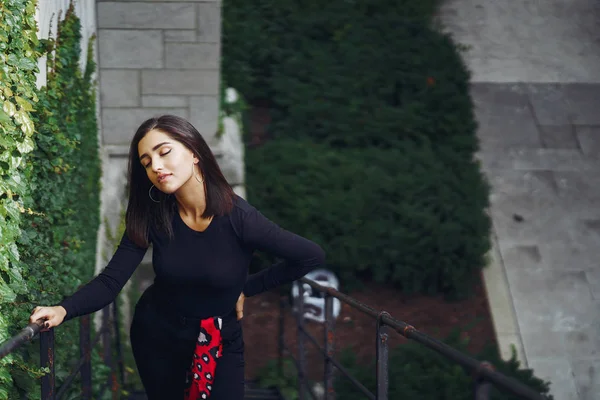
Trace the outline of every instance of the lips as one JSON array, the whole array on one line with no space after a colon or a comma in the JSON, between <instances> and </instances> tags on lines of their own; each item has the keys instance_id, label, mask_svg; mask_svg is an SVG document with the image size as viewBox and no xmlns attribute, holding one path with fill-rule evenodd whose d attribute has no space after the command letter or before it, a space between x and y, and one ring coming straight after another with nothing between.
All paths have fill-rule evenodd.
<instances>
[{"instance_id":1,"label":"lips","mask_svg":"<svg viewBox=\"0 0 600 400\"><path fill-rule=\"evenodd\" d=\"M162 183L168 179L171 175L172 174L162 174L158 176L158 183Z\"/></svg>"}]
</instances>

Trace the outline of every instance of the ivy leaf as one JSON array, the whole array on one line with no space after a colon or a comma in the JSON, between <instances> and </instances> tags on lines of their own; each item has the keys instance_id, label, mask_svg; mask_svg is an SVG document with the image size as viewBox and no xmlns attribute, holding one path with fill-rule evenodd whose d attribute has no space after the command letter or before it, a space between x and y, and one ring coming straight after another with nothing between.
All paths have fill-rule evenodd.
<instances>
[{"instance_id":1,"label":"ivy leaf","mask_svg":"<svg viewBox=\"0 0 600 400\"><path fill-rule=\"evenodd\" d=\"M5 204L5 209L7 214L11 219L15 221L19 221L20 217L20 212L16 205L14 201L10 201ZM6 249L6 247L3 248Z\"/></svg>"},{"instance_id":2,"label":"ivy leaf","mask_svg":"<svg viewBox=\"0 0 600 400\"><path fill-rule=\"evenodd\" d=\"M8 100L5 100L3 104L3 111L10 117L12 117L16 112L16 107L13 103Z\"/></svg>"},{"instance_id":3,"label":"ivy leaf","mask_svg":"<svg viewBox=\"0 0 600 400\"><path fill-rule=\"evenodd\" d=\"M25 135L29 137L33 135L34 131L34 125L26 111L22 110L18 110L14 115L16 121L20 124L21 124L21 129Z\"/></svg>"},{"instance_id":4,"label":"ivy leaf","mask_svg":"<svg viewBox=\"0 0 600 400\"><path fill-rule=\"evenodd\" d=\"M2 109L0 109L0 124L9 124L13 121L12 120L8 114Z\"/></svg>"},{"instance_id":5,"label":"ivy leaf","mask_svg":"<svg viewBox=\"0 0 600 400\"><path fill-rule=\"evenodd\" d=\"M8 326L7 322L3 315L5 310L2 310L2 312L0 312L0 343L5 341L10 338L10 336L7 328ZM4 358L3 360L0 361L4 361Z\"/></svg>"},{"instance_id":6,"label":"ivy leaf","mask_svg":"<svg viewBox=\"0 0 600 400\"><path fill-rule=\"evenodd\" d=\"M6 97L12 97L13 95L13 94L12 90L8 87L4 87L3 90L4 93Z\"/></svg>"},{"instance_id":7,"label":"ivy leaf","mask_svg":"<svg viewBox=\"0 0 600 400\"><path fill-rule=\"evenodd\" d=\"M8 394L7 390L2 387L0 387L0 400L9 400L8 395Z\"/></svg>"},{"instance_id":8,"label":"ivy leaf","mask_svg":"<svg viewBox=\"0 0 600 400\"><path fill-rule=\"evenodd\" d=\"M17 149L22 153L28 153L34 149L34 144L33 140L29 137L26 137L23 142L17 142Z\"/></svg>"},{"instance_id":9,"label":"ivy leaf","mask_svg":"<svg viewBox=\"0 0 600 400\"><path fill-rule=\"evenodd\" d=\"M0 270L4 271L8 271L10 263L8 258L4 252L0 252ZM10 236L6 239L11 240Z\"/></svg>"},{"instance_id":10,"label":"ivy leaf","mask_svg":"<svg viewBox=\"0 0 600 400\"><path fill-rule=\"evenodd\" d=\"M30 71L34 70L37 66L37 65L34 60L31 59L26 57L23 57L18 61L17 66L19 68L26 71Z\"/></svg>"},{"instance_id":11,"label":"ivy leaf","mask_svg":"<svg viewBox=\"0 0 600 400\"><path fill-rule=\"evenodd\" d=\"M17 103L21 108L22 110L30 112L35 110L34 109L29 101L19 96L15 96L15 99Z\"/></svg>"},{"instance_id":12,"label":"ivy leaf","mask_svg":"<svg viewBox=\"0 0 600 400\"><path fill-rule=\"evenodd\" d=\"M19 252L16 243L12 242L13 243L8 244L7 253L9 257L9 260L15 263L19 261ZM14 271L15 269L16 268L11 269Z\"/></svg>"},{"instance_id":13,"label":"ivy leaf","mask_svg":"<svg viewBox=\"0 0 600 400\"><path fill-rule=\"evenodd\" d=\"M0 367L0 382L4 383L8 383L12 381L12 379L8 370L6 367ZM1 392L0 395L1 397Z\"/></svg>"},{"instance_id":14,"label":"ivy leaf","mask_svg":"<svg viewBox=\"0 0 600 400\"><path fill-rule=\"evenodd\" d=\"M7 273L10 280L10 285L11 289L15 291L16 293L21 294L27 293L27 286L19 270L15 268L11 268Z\"/></svg>"},{"instance_id":15,"label":"ivy leaf","mask_svg":"<svg viewBox=\"0 0 600 400\"><path fill-rule=\"evenodd\" d=\"M7 60L7 64L14 66L16 66L18 63L18 59L16 54L12 53L8 55ZM7 25L11 26L12 28L12 21L11 21L8 19L6 19Z\"/></svg>"},{"instance_id":16,"label":"ivy leaf","mask_svg":"<svg viewBox=\"0 0 600 400\"><path fill-rule=\"evenodd\" d=\"M0 302L11 302L15 301L16 297L16 294L4 281L0 279Z\"/></svg>"}]
</instances>

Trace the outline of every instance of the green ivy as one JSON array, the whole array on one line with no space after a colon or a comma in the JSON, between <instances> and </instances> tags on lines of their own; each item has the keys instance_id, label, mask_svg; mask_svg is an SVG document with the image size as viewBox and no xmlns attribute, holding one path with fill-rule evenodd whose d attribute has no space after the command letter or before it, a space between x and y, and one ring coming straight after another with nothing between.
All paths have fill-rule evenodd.
<instances>
[{"instance_id":1,"label":"green ivy","mask_svg":"<svg viewBox=\"0 0 600 400\"><path fill-rule=\"evenodd\" d=\"M2 232L1 244L4 258L9 258L11 264L3 279L8 285L0 286L0 330L5 338L18 332L26 323L33 306L55 304L93 276L96 257L96 237L99 224L100 162L98 151L95 87L92 77L96 67L93 58L93 36L89 42L86 66L83 74L79 63L81 52L81 24L71 3L58 27L55 40L36 41L35 1L3 1L0 10L8 8L13 14L0 12L3 33L8 30L10 36L0 42L4 47L6 64L3 68L4 77L9 76L12 82L8 89L15 93L13 108L5 103L1 126L15 138L12 142L0 143L6 150L2 152L3 183L3 216L10 224L0 222L1 229L12 228L8 235ZM24 347L5 360L5 369L0 371L0 398L39 398L39 376L45 372L39 369L39 347L35 343ZM79 358L78 322L71 321L56 329L55 364L58 387L70 373ZM45 53L48 58L47 85L39 90L35 89L35 75L38 57ZM104 381L107 370L97 363L94 367L96 385ZM10 191L18 193L20 203L10 202ZM22 187L4 179L8 175L23 183ZM27 213L20 215L14 210L19 208ZM0 86L7 98L6 86ZM13 172L21 166L22 174ZM72 390L79 389L76 380ZM20 165L14 162L20 156ZM32 101L37 103L34 111ZM98 360L98 353L92 358Z\"/></svg>"},{"instance_id":2,"label":"green ivy","mask_svg":"<svg viewBox=\"0 0 600 400\"><path fill-rule=\"evenodd\" d=\"M27 0L5 0L0 3L0 100L0 166L0 343L15 333L11 327L23 325L24 318L15 309L15 305L25 300L23 298L28 292L28 287L23 277L23 268L19 261L20 257L16 242L21 233L20 228L24 206L23 199L27 192L27 184L25 172L25 156L33 150L34 127L31 114L38 99L35 86L37 69L38 45L35 16L35 3ZM10 355L0 361L0 399L8 399L12 384L11 370L17 359Z\"/></svg>"}]
</instances>

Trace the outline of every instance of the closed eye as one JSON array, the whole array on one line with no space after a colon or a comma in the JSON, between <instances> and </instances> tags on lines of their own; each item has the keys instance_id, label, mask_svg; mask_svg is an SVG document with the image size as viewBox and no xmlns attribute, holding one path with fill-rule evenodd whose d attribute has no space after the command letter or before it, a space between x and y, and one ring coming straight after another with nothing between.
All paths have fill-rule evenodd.
<instances>
[{"instance_id":1,"label":"closed eye","mask_svg":"<svg viewBox=\"0 0 600 400\"><path fill-rule=\"evenodd\" d=\"M169 150L159 155L162 157L168 155L171 151L171 149L169 149ZM151 161L145 165L144 164L144 168L146 168L150 167L152 163L151 162Z\"/></svg>"}]
</instances>

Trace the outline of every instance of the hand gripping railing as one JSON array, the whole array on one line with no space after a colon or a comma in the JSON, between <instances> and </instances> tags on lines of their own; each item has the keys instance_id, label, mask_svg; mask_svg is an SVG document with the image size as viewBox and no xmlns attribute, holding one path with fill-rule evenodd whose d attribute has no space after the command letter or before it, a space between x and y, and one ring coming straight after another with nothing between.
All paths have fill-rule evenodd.
<instances>
[{"instance_id":1,"label":"hand gripping railing","mask_svg":"<svg viewBox=\"0 0 600 400\"><path fill-rule=\"evenodd\" d=\"M96 398L101 398L106 389L111 389L113 400L118 398L119 387L124 384L124 371L122 353L119 332L119 322L117 305L116 301L102 309L102 325L95 338L91 341L90 315L86 315L79 318L80 335L80 359L71 374L67 377L58 391L56 389L54 355L54 327L42 333L44 320L39 320L26 326L16 335L0 346L0 360L4 357L29 342L38 334L40 338L40 367L49 369L49 373L41 377L41 400L60 400L66 393L77 374L81 373L81 389L82 393L81 400L92 400L92 381L91 350L101 339L103 347L103 361L109 367L111 372L107 380L102 387L100 393ZM117 380L117 366L112 356L111 339L111 328L114 328L114 336L116 348L119 380ZM111 323L111 307L113 316Z\"/></svg>"},{"instance_id":2,"label":"hand gripping railing","mask_svg":"<svg viewBox=\"0 0 600 400\"><path fill-rule=\"evenodd\" d=\"M333 400L335 396L333 381L333 366L368 398L374 400L388 400L388 346L389 330L392 329L405 337L416 341L462 366L472 373L474 381L474 400L488 400L491 384L503 390L528 400L547 400L547 398L529 387L514 379L495 371L493 366L487 362L481 362L443 343L420 332L412 326L395 319L387 312L377 311L355 299L332 288L323 286L306 278L302 277L298 295L295 300L295 314L297 329L297 357L292 356L292 352L284 342L284 311L289 306L283 297L280 303L279 332L279 373L283 375L283 356L286 351L294 362L298 373L298 388L299 400L305 400L307 392L313 400L318 399L307 380L304 338L312 342L323 355L324 361L324 400ZM375 345L376 355L376 394L372 393L352 376L338 361L333 358L335 321L333 315L333 297L366 314L377 320ZM306 284L323 294L325 302L324 349L318 342L304 327L304 289L302 283Z\"/></svg>"}]
</instances>

